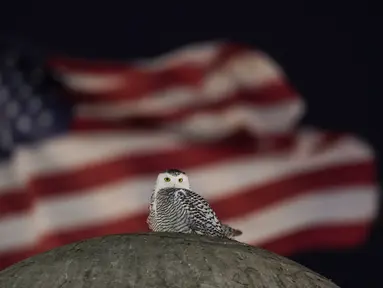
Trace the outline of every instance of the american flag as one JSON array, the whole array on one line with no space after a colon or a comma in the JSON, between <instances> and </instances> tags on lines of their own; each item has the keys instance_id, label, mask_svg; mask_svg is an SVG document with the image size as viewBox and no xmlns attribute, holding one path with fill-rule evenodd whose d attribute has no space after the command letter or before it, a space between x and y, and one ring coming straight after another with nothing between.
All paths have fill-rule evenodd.
<instances>
[{"instance_id":1,"label":"american flag","mask_svg":"<svg viewBox=\"0 0 383 288\"><path fill-rule=\"evenodd\" d=\"M156 58L123 62L101 61L65 58L50 58L46 61L20 53L2 56L0 77L0 269L37 253L72 242L107 234L145 232L149 200L157 173L168 168L178 168L187 172L193 189L206 198L223 221L242 231L239 241L263 247L283 255L314 249L341 248L361 244L366 238L377 212L377 186L374 155L368 145L352 135L321 130L299 124L306 110L303 99L292 86L278 64L262 51L230 42L209 42L190 45Z\"/></svg>"}]
</instances>

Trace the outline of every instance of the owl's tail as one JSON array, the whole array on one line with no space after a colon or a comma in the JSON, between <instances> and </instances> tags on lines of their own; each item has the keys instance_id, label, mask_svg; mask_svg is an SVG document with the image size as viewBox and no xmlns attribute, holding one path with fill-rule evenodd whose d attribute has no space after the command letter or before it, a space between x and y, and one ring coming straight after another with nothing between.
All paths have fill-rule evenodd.
<instances>
[{"instance_id":1,"label":"owl's tail","mask_svg":"<svg viewBox=\"0 0 383 288\"><path fill-rule=\"evenodd\" d=\"M221 224L223 225L224 233L226 236L227 237L231 238L232 237L236 237L242 235L242 231L241 231L237 229L235 229L225 224Z\"/></svg>"}]
</instances>

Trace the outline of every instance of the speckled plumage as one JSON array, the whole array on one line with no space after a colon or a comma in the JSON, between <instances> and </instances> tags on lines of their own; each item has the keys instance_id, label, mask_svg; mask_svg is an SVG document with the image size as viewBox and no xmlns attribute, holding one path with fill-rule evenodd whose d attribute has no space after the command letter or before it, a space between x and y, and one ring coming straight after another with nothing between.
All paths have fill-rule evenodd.
<instances>
[{"instance_id":1,"label":"speckled plumage","mask_svg":"<svg viewBox=\"0 0 383 288\"><path fill-rule=\"evenodd\" d=\"M176 169L170 169L158 175L156 186L152 195L147 222L151 230L157 232L168 232L193 233L218 237L225 237L230 238L241 235L241 231L232 228L227 225L221 223L213 210L204 198L191 190L187 177L185 173ZM180 184L179 179L182 178L187 180L186 184ZM161 180L163 179L169 180L168 184Z\"/></svg>"}]
</instances>

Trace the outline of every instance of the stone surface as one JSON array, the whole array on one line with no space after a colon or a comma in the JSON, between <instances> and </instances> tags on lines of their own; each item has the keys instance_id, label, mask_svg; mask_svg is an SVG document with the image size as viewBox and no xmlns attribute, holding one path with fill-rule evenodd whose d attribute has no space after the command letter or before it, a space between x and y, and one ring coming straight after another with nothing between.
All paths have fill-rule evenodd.
<instances>
[{"instance_id":1,"label":"stone surface","mask_svg":"<svg viewBox=\"0 0 383 288\"><path fill-rule=\"evenodd\" d=\"M180 287L184 288L193 287L209 288L218 287L276 287L334 288L338 286L314 272L292 261L264 250L243 244L236 241L191 235L172 233L149 233L139 234L112 235L86 240L57 248L22 261L0 272L0 288L101 288Z\"/></svg>"}]
</instances>

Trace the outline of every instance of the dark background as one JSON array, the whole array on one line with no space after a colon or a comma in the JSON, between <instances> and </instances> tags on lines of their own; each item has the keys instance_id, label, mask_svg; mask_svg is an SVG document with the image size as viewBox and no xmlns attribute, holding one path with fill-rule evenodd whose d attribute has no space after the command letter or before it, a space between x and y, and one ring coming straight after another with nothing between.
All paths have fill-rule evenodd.
<instances>
[{"instance_id":1,"label":"dark background","mask_svg":"<svg viewBox=\"0 0 383 288\"><path fill-rule=\"evenodd\" d=\"M289 78L307 102L308 113L302 122L328 129L351 132L358 135L373 145L378 157L379 179L383 179L380 167L380 153L383 149L379 128L382 117L376 101L377 86L369 69L369 59L378 59L369 37L374 33L369 24L373 22L368 10L368 1L347 2L347 6L341 4L319 5L319 1L272 1L245 5L241 2L231 0L230 5L217 2L202 5L183 3L166 6L147 2L140 4L127 3L119 6L103 3L83 7L79 4L73 5L67 2L62 6L55 3L53 8L45 3L40 5L34 1L31 7L18 3L0 5L0 39L17 36L37 44L51 52L86 58L128 59L154 56L189 43L206 40L227 39L249 44L265 51L283 67ZM379 219L370 238L364 246L357 249L342 251L313 252L295 255L291 258L330 278L342 287L383 287L383 281L380 276L383 257L383 234Z\"/></svg>"}]
</instances>

